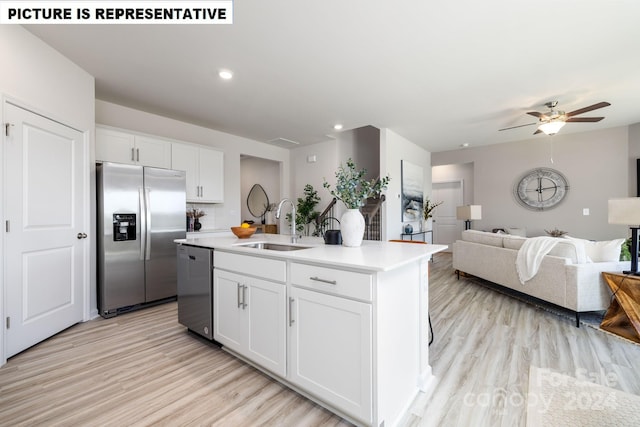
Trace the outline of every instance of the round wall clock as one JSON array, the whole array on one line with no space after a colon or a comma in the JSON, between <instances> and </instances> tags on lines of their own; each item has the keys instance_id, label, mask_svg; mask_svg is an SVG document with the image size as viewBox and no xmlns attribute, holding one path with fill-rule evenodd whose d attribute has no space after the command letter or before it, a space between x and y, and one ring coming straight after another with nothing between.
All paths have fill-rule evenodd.
<instances>
[{"instance_id":1,"label":"round wall clock","mask_svg":"<svg viewBox=\"0 0 640 427\"><path fill-rule=\"evenodd\" d=\"M514 194L518 202L526 208L534 210L546 210L554 207L562 201L566 195L569 189L569 185L565 176L556 170L549 168L537 168L526 172L514 186Z\"/></svg>"}]
</instances>

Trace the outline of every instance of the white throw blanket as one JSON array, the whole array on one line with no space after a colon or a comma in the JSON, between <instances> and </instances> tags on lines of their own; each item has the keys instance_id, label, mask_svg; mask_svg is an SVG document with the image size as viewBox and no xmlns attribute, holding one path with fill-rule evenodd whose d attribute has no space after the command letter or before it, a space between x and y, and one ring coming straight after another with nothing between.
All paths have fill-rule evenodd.
<instances>
[{"instance_id":1,"label":"white throw blanket","mask_svg":"<svg viewBox=\"0 0 640 427\"><path fill-rule=\"evenodd\" d=\"M537 273L544 256L550 252L558 241L556 238L545 236L537 237L528 238L519 249L516 260L516 269L521 283L523 284L534 277Z\"/></svg>"}]
</instances>

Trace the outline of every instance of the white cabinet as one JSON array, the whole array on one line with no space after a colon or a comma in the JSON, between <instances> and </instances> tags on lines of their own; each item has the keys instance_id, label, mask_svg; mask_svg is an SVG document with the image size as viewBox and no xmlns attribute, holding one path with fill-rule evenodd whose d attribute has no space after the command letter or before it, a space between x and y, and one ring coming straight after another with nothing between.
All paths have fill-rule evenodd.
<instances>
[{"instance_id":1,"label":"white cabinet","mask_svg":"<svg viewBox=\"0 0 640 427\"><path fill-rule=\"evenodd\" d=\"M107 128L96 127L96 160L121 163L164 168L171 168L171 144L170 142L146 136L138 135Z\"/></svg>"},{"instance_id":2,"label":"white cabinet","mask_svg":"<svg viewBox=\"0 0 640 427\"><path fill-rule=\"evenodd\" d=\"M186 171L187 202L213 203L220 203L224 201L224 154L219 151L211 149L198 147L190 144L172 143L171 153L172 161L172 169L181 170Z\"/></svg>"},{"instance_id":3,"label":"white cabinet","mask_svg":"<svg viewBox=\"0 0 640 427\"><path fill-rule=\"evenodd\" d=\"M282 377L286 376L286 287L284 283L278 283L223 270L219 267L228 266L225 262L215 261L214 276L214 339L229 349ZM221 253L217 253L213 260L216 260Z\"/></svg>"},{"instance_id":4,"label":"white cabinet","mask_svg":"<svg viewBox=\"0 0 640 427\"><path fill-rule=\"evenodd\" d=\"M342 295L368 296L371 285L371 275L291 263L291 285L289 297L289 331L290 337L289 356L290 364L289 381L362 422L371 423L373 415L372 400L372 304L353 300Z\"/></svg>"},{"instance_id":5,"label":"white cabinet","mask_svg":"<svg viewBox=\"0 0 640 427\"><path fill-rule=\"evenodd\" d=\"M214 260L214 338L232 353L272 374L276 378L357 425L399 425L411 403L419 391L428 392L434 383L428 360L428 264L427 255L384 271L343 267L336 268L335 263L319 257L315 260L300 259L292 255L271 255L268 250L241 253L227 247L229 251L216 249ZM363 247L375 252L378 246Z\"/></svg>"}]
</instances>

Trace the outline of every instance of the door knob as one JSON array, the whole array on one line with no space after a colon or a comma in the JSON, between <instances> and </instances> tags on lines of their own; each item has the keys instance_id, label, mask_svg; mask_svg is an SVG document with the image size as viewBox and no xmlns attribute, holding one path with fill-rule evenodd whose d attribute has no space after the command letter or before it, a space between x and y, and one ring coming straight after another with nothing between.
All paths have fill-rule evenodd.
<instances>
[{"instance_id":1,"label":"door knob","mask_svg":"<svg viewBox=\"0 0 640 427\"><path fill-rule=\"evenodd\" d=\"M78 233L77 235L77 239L82 239L87 238L87 234L83 233Z\"/></svg>"}]
</instances>

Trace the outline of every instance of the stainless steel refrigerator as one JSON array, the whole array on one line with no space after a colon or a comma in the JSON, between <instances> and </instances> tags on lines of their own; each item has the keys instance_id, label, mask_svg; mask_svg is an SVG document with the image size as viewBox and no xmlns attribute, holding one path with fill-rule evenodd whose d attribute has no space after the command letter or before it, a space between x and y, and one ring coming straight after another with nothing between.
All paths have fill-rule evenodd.
<instances>
[{"instance_id":1,"label":"stainless steel refrigerator","mask_svg":"<svg viewBox=\"0 0 640 427\"><path fill-rule=\"evenodd\" d=\"M174 239L186 238L186 192L185 173L181 171L113 163L97 164L96 183L97 187L98 249L97 253L98 273L98 311L104 317L111 317L121 312L166 299L175 297L177 293L176 249Z\"/></svg>"}]
</instances>

